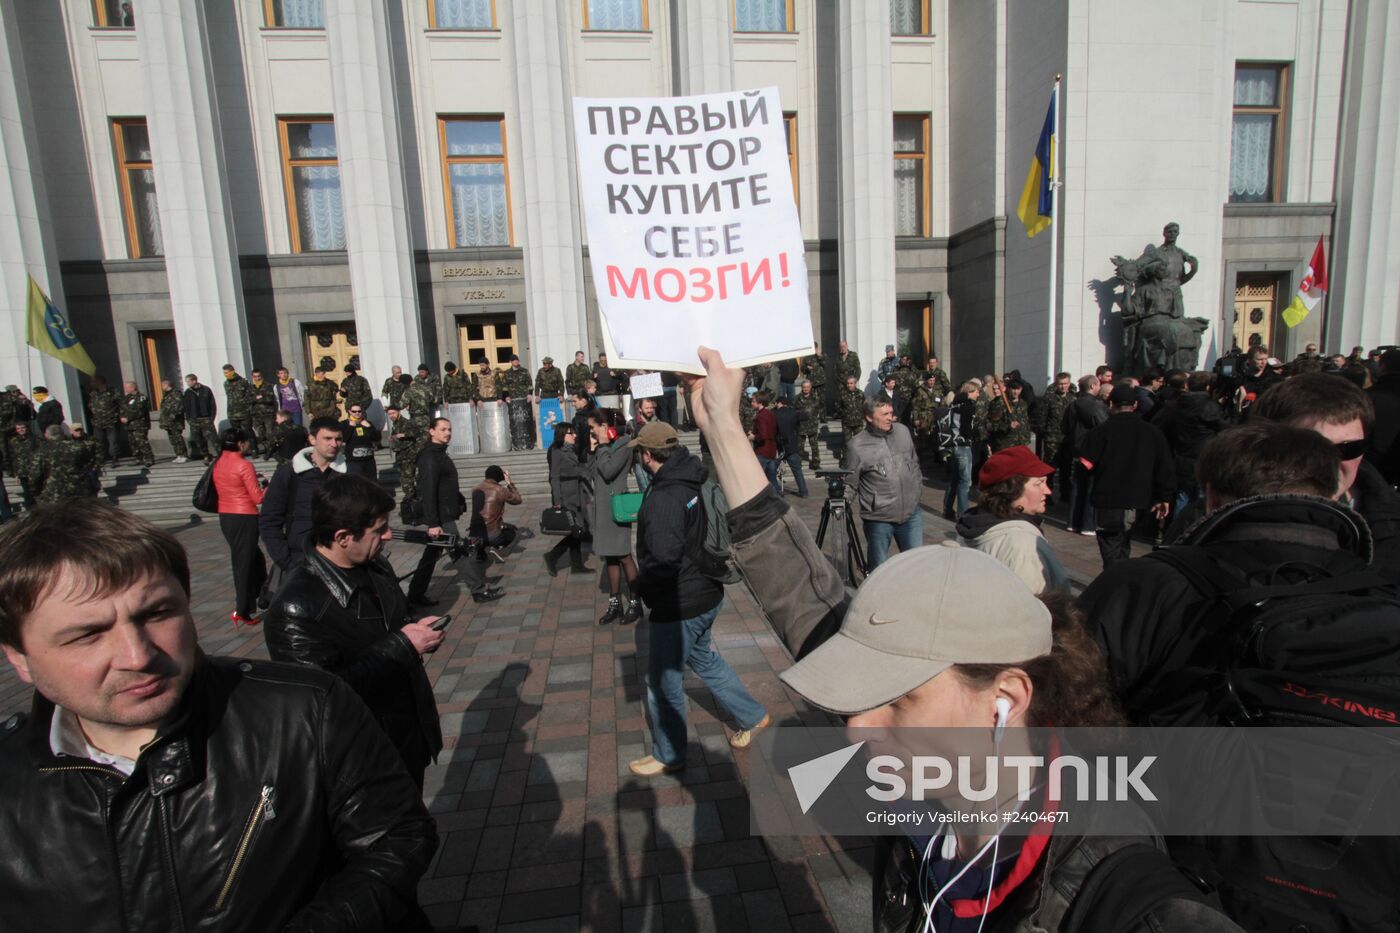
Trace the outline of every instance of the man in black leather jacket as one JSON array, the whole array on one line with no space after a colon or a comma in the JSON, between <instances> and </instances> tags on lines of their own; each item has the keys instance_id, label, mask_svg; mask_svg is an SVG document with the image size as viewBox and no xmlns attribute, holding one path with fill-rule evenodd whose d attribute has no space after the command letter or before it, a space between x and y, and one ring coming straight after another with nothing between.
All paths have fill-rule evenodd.
<instances>
[{"instance_id":1,"label":"man in black leather jacket","mask_svg":"<svg viewBox=\"0 0 1400 933\"><path fill-rule=\"evenodd\" d=\"M392 568L380 553L390 536L389 519L395 500L376 483L358 476L335 477L317 490L312 502L311 550L275 597L263 621L270 658L315 667L337 674L362 698L397 749L409 773L421 789L425 770L443 746L435 699L421 659L441 645L444 633L431 628L436 616L410 622L408 606Z\"/></svg>"},{"instance_id":2,"label":"man in black leather jacket","mask_svg":"<svg viewBox=\"0 0 1400 933\"><path fill-rule=\"evenodd\" d=\"M411 779L363 704L338 677L285 664L205 657L198 648L190 609L188 560L175 538L120 508L89 501L40 507L0 534L0 643L22 679L36 687L31 714L14 716L0 727L0 892L6 931L74 931L364 931L415 930L415 889L437 846L436 832Z\"/></svg>"},{"instance_id":3,"label":"man in black leather jacket","mask_svg":"<svg viewBox=\"0 0 1400 933\"><path fill-rule=\"evenodd\" d=\"M465 510L465 500L461 493L457 468L447 453L453 430L451 421L441 417L434 420L428 432L428 442L418 454L416 491L421 500L424 520L430 537L460 534L456 523ZM501 588L489 586L485 579L485 553L481 545L470 549L462 563L463 573L475 602L482 603L498 599L505 594ZM436 563L444 548L427 546L410 582L407 594L409 605L432 606L437 604L426 593Z\"/></svg>"}]
</instances>

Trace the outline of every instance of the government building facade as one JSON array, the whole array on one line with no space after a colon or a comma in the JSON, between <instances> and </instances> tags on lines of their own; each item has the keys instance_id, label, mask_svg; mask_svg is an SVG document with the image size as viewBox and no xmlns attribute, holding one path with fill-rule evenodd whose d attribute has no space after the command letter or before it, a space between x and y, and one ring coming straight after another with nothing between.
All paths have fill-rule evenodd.
<instances>
[{"instance_id":1,"label":"government building facade","mask_svg":"<svg viewBox=\"0 0 1400 933\"><path fill-rule=\"evenodd\" d=\"M1398 343L1400 324L1400 5L1380 0L471 0L0 0L0 308L9 328L0 344L0 383L47 384L73 411L79 386L73 372L25 347L27 275L48 291L111 384L127 378L158 399L160 381L193 372L214 386L225 361L244 371L359 366L377 388L391 367L521 359L532 371L547 354L563 366L579 348L594 357L602 344L580 203L570 99L682 95L777 86L805 246L814 333L829 353L845 338L872 370L889 342L921 359L935 353L955 377L1015 368L1040 385L1058 368L1079 374L1124 357L1112 255L1137 256L1173 220L1200 268L1183 290L1187 315L1207 318L1202 365L1235 344L1261 342L1286 359L1312 341L1334 350ZM1015 211L1058 74L1063 77L1058 124L1059 218L1031 239ZM1293 330L1280 319L1321 236L1331 278L1325 303ZM1051 238L1059 255L1051 292Z\"/></svg>"}]
</instances>

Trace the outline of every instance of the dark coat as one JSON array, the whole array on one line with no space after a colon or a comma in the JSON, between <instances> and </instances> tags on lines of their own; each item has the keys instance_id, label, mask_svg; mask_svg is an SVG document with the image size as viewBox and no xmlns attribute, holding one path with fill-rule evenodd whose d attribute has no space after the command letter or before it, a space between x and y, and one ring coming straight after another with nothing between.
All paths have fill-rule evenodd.
<instances>
[{"instance_id":1,"label":"dark coat","mask_svg":"<svg viewBox=\"0 0 1400 933\"><path fill-rule=\"evenodd\" d=\"M446 452L446 444L427 443L418 454L416 462L417 468L416 491L422 502L424 520L429 527L440 527L443 523L456 521L465 511L465 502L460 490L459 479L456 467Z\"/></svg>"},{"instance_id":2,"label":"dark coat","mask_svg":"<svg viewBox=\"0 0 1400 933\"><path fill-rule=\"evenodd\" d=\"M1093 478L1091 501L1095 508L1114 509L1145 509L1156 503L1170 501L1175 493L1175 467L1166 439L1159 429L1131 411L1110 415L1108 420L1088 434L1076 455L1091 471Z\"/></svg>"},{"instance_id":3,"label":"dark coat","mask_svg":"<svg viewBox=\"0 0 1400 933\"><path fill-rule=\"evenodd\" d=\"M233 933L327 929L330 917L346 919L340 929L421 929L409 919L418 884L437 846L437 834L416 786L365 706L338 677L294 666L237 658L202 658L188 687L177 717L142 751L130 780L109 766L53 754L49 741L54 705L36 693L30 716L15 716L0 729L0 890L4 890L6 928L102 932L215 928Z\"/></svg>"},{"instance_id":4,"label":"dark coat","mask_svg":"<svg viewBox=\"0 0 1400 933\"><path fill-rule=\"evenodd\" d=\"M61 404L57 399L49 398L40 404L34 418L37 433L41 438L47 426L60 425L64 423L64 411Z\"/></svg>"},{"instance_id":5,"label":"dark coat","mask_svg":"<svg viewBox=\"0 0 1400 933\"><path fill-rule=\"evenodd\" d=\"M1061 452L1071 457L1076 456L1088 435L1092 430L1105 422L1108 417L1108 406L1100 399L1092 395L1081 395L1066 407L1062 420L1062 443Z\"/></svg>"},{"instance_id":6,"label":"dark coat","mask_svg":"<svg viewBox=\"0 0 1400 933\"><path fill-rule=\"evenodd\" d=\"M786 406L779 406L773 411L777 424L777 428L779 452L781 456L801 453L802 445L799 429L800 423L808 419L807 412L797 408Z\"/></svg>"},{"instance_id":7,"label":"dark coat","mask_svg":"<svg viewBox=\"0 0 1400 933\"><path fill-rule=\"evenodd\" d=\"M443 746L435 698L419 654L401 630L409 621L408 605L391 566L381 557L362 568L363 574L351 575L312 550L303 563L288 577L263 619L269 656L275 661L295 663L328 671L344 680L365 703L412 773L419 773Z\"/></svg>"},{"instance_id":8,"label":"dark coat","mask_svg":"<svg viewBox=\"0 0 1400 933\"><path fill-rule=\"evenodd\" d=\"M582 518L586 498L584 486L584 471L572 446L550 447L547 453L552 504L570 509Z\"/></svg>"},{"instance_id":9,"label":"dark coat","mask_svg":"<svg viewBox=\"0 0 1400 933\"><path fill-rule=\"evenodd\" d=\"M367 420L353 426L347 420L341 422L341 431L344 441L344 451L348 460L366 460L373 461L382 436L380 429Z\"/></svg>"},{"instance_id":10,"label":"dark coat","mask_svg":"<svg viewBox=\"0 0 1400 933\"><path fill-rule=\"evenodd\" d=\"M1400 484L1400 443L1396 443L1400 435L1400 373L1388 373L1380 376L1372 387L1366 390L1375 410L1375 421L1366 458L1377 467L1390 485Z\"/></svg>"},{"instance_id":11,"label":"dark coat","mask_svg":"<svg viewBox=\"0 0 1400 933\"><path fill-rule=\"evenodd\" d=\"M324 480L345 472L345 459L341 454L324 470L317 469L311 458L312 448L303 448L290 461L278 467L268 485L259 513L258 524L260 538L271 559L284 570L289 570L302 559L308 549L306 540L311 528L311 502L314 494Z\"/></svg>"},{"instance_id":12,"label":"dark coat","mask_svg":"<svg viewBox=\"0 0 1400 933\"><path fill-rule=\"evenodd\" d=\"M1353 499L1351 505L1366 521L1371 530L1374 543L1373 567L1393 581L1400 582L1400 493L1390 486L1377 468L1367 461L1362 461L1350 493Z\"/></svg>"},{"instance_id":13,"label":"dark coat","mask_svg":"<svg viewBox=\"0 0 1400 933\"><path fill-rule=\"evenodd\" d=\"M1196 477L1196 463L1205 444L1226 425L1223 409L1205 392L1187 392L1179 395L1173 402L1160 407L1152 424L1162 431L1172 452L1178 488L1194 494L1199 489Z\"/></svg>"},{"instance_id":14,"label":"dark coat","mask_svg":"<svg viewBox=\"0 0 1400 933\"><path fill-rule=\"evenodd\" d=\"M699 509L692 505L709 473L699 459L681 447L655 474L638 517L637 559L639 574L635 589L648 606L652 623L673 622L698 616L717 606L723 599L724 589L722 584L701 574L689 552L692 523L699 521Z\"/></svg>"},{"instance_id":15,"label":"dark coat","mask_svg":"<svg viewBox=\"0 0 1400 933\"><path fill-rule=\"evenodd\" d=\"M216 416L217 406L213 391L207 386L201 384L194 387L187 387L182 394L184 412L186 419L207 418L212 419Z\"/></svg>"},{"instance_id":16,"label":"dark coat","mask_svg":"<svg viewBox=\"0 0 1400 933\"><path fill-rule=\"evenodd\" d=\"M593 537L592 550L601 557L622 557L632 554L631 526L613 522L611 501L613 494L627 493L629 468L632 461L632 452L625 438L620 438L610 444L602 446L593 452L585 467L590 503L586 510L586 520Z\"/></svg>"}]
</instances>

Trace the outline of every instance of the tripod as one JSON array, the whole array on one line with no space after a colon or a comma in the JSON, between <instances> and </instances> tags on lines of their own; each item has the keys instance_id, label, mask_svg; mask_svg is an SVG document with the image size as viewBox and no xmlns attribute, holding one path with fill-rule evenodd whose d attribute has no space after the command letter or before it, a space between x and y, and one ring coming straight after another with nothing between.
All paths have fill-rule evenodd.
<instances>
[{"instance_id":1,"label":"tripod","mask_svg":"<svg viewBox=\"0 0 1400 933\"><path fill-rule=\"evenodd\" d=\"M824 502L815 541L819 549L823 547L828 529L832 530L832 545L828 555L846 585L852 586L857 585L866 572L865 556L850 512L844 497L844 483L833 484L829 481L829 494Z\"/></svg>"}]
</instances>

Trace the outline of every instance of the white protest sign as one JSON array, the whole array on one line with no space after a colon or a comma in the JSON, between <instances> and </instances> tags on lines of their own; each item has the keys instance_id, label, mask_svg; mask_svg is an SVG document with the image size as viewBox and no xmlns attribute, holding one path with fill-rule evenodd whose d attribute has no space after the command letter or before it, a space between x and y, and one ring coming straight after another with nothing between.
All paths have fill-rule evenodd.
<instances>
[{"instance_id":1,"label":"white protest sign","mask_svg":"<svg viewBox=\"0 0 1400 933\"><path fill-rule=\"evenodd\" d=\"M633 375L629 381L632 396L637 399L663 396L664 392L659 372Z\"/></svg>"},{"instance_id":2,"label":"white protest sign","mask_svg":"<svg viewBox=\"0 0 1400 933\"><path fill-rule=\"evenodd\" d=\"M805 256L789 167L786 135L777 88L759 90L672 98L574 99L575 135L593 281L599 304L604 342L610 361L630 367L701 373L695 349L702 344L719 349L730 366L741 366L813 353Z\"/></svg>"}]
</instances>

